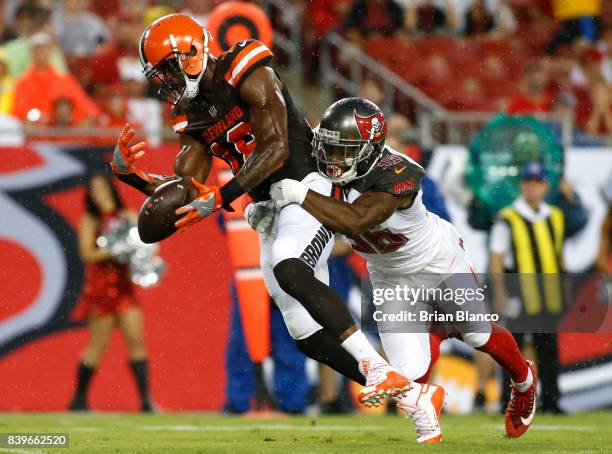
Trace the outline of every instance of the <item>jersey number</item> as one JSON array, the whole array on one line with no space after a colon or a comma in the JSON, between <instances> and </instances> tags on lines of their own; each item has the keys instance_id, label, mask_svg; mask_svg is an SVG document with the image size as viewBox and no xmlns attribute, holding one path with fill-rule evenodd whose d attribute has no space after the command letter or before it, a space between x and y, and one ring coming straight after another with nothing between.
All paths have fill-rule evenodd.
<instances>
[{"instance_id":1,"label":"jersey number","mask_svg":"<svg viewBox=\"0 0 612 454\"><path fill-rule=\"evenodd\" d=\"M408 238L401 234L392 232L388 229L384 229L379 231L369 231L354 239L353 249L359 252L374 254L374 253L381 254L390 253L396 251L408 242Z\"/></svg>"},{"instance_id":2,"label":"jersey number","mask_svg":"<svg viewBox=\"0 0 612 454\"><path fill-rule=\"evenodd\" d=\"M256 141L254 136L251 131L250 124L245 122L241 122L236 125L227 131L224 139L228 143L229 147L225 148L217 142L212 143L210 147L213 154L222 158L229 164L233 173L235 173L240 169L242 164L238 159L239 155L243 155L242 162L252 153L256 146Z\"/></svg>"}]
</instances>

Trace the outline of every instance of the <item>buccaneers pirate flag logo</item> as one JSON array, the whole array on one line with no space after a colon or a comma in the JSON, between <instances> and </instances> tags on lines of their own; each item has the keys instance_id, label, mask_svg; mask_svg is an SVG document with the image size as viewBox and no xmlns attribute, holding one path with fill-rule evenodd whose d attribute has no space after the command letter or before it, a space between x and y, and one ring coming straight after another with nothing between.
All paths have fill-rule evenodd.
<instances>
[{"instance_id":1,"label":"buccaneers pirate flag logo","mask_svg":"<svg viewBox=\"0 0 612 454\"><path fill-rule=\"evenodd\" d=\"M361 117L354 110L354 117L362 139L376 142L385 138L387 130L387 125L384 116L379 112L373 115L366 117Z\"/></svg>"}]
</instances>

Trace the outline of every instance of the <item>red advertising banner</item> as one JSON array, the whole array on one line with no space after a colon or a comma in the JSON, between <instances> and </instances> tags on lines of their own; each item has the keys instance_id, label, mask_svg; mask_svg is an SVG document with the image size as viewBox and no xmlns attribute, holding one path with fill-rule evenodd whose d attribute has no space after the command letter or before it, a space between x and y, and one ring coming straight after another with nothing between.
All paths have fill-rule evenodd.
<instances>
[{"instance_id":1,"label":"red advertising banner","mask_svg":"<svg viewBox=\"0 0 612 454\"><path fill-rule=\"evenodd\" d=\"M0 322L0 411L62 410L66 408L73 391L78 358L88 339L85 326L74 321L71 313L78 304L83 283L83 266L78 257L75 231L84 209L84 185L89 175L102 169L106 151L54 145L32 144L22 148L0 149ZM229 324L231 270L225 237L214 217L181 234L176 234L160 244L160 254L166 262L167 270L159 285L149 289L138 288L137 295L144 312L145 339L149 355L152 398L162 410L220 409L224 398L224 363ZM93 410L138 410L138 401L135 383L129 371L127 355L123 340L117 330L92 382L90 401ZM140 165L149 172L170 174L178 146L149 148ZM138 210L145 196L119 182L120 192L128 206Z\"/></svg>"}]
</instances>

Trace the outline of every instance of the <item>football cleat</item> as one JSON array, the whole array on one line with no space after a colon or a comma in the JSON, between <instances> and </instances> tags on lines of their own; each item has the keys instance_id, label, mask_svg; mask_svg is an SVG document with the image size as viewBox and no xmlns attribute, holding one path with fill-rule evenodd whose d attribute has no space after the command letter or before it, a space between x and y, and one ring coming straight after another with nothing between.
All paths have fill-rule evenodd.
<instances>
[{"instance_id":1,"label":"football cleat","mask_svg":"<svg viewBox=\"0 0 612 454\"><path fill-rule=\"evenodd\" d=\"M508 406L505 413L505 423L507 436L511 438L517 438L523 435L530 426L534 417L536 410L536 394L538 378L537 377L537 369L532 361L527 361L529 367L533 376L533 382L529 388L525 391L521 392L513 385Z\"/></svg>"},{"instance_id":2,"label":"football cleat","mask_svg":"<svg viewBox=\"0 0 612 454\"><path fill-rule=\"evenodd\" d=\"M411 390L408 394L397 401L398 408L408 417L412 418L417 434L417 443L426 444L430 444L439 443L442 439L442 433L440 425L440 416L442 408L444 404L446 394L444 389L439 386L427 384L420 385L416 384L415 389Z\"/></svg>"},{"instance_id":3,"label":"football cleat","mask_svg":"<svg viewBox=\"0 0 612 454\"><path fill-rule=\"evenodd\" d=\"M366 386L361 389L358 394L358 398L360 403L366 406L379 406L387 397L396 397L401 396L412 388L412 382L386 363L373 363L368 359L364 359L359 362L359 368L366 378Z\"/></svg>"}]
</instances>

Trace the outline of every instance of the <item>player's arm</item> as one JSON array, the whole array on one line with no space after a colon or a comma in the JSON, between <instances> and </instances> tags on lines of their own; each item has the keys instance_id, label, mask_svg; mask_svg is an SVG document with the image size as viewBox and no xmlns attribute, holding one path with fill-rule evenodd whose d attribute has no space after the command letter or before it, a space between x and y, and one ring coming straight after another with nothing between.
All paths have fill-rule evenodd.
<instances>
[{"instance_id":1,"label":"player's arm","mask_svg":"<svg viewBox=\"0 0 612 454\"><path fill-rule=\"evenodd\" d=\"M249 107L249 122L257 144L256 148L233 179L219 189L220 196L224 206L228 206L234 200L255 187L282 165L289 155L286 106L282 93L282 84L272 68L266 66L262 66L253 71L244 81L240 87L240 97Z\"/></svg>"},{"instance_id":2,"label":"player's arm","mask_svg":"<svg viewBox=\"0 0 612 454\"><path fill-rule=\"evenodd\" d=\"M298 203L307 211L324 225L337 232L353 238L362 234L371 228L385 221L398 209L410 206L414 200L415 194L394 195L390 193L380 191L364 192L353 204L322 195L309 189L299 181L286 179L273 184L270 193L273 200Z\"/></svg>"},{"instance_id":3,"label":"player's arm","mask_svg":"<svg viewBox=\"0 0 612 454\"><path fill-rule=\"evenodd\" d=\"M179 134L179 141L181 145L181 150L177 156L175 161L174 168L175 175L173 179L181 178L188 184L192 178L202 182L206 181L212 168L213 158L212 154L207 146L188 135L183 134Z\"/></svg>"},{"instance_id":4,"label":"player's arm","mask_svg":"<svg viewBox=\"0 0 612 454\"><path fill-rule=\"evenodd\" d=\"M255 70L244 82L240 88L240 96L249 106L249 120L257 144L256 148L241 170L236 174L236 179L245 190L249 191L259 184L279 167L289 156L287 121L287 111L282 92L282 84L273 69L266 65Z\"/></svg>"},{"instance_id":5,"label":"player's arm","mask_svg":"<svg viewBox=\"0 0 612 454\"><path fill-rule=\"evenodd\" d=\"M352 238L359 236L371 228L385 221L399 208L404 205L409 204L414 197L412 194L401 197L384 192L366 192L353 202L349 203L324 196L314 191L309 190L301 206L324 225L337 232Z\"/></svg>"}]
</instances>

